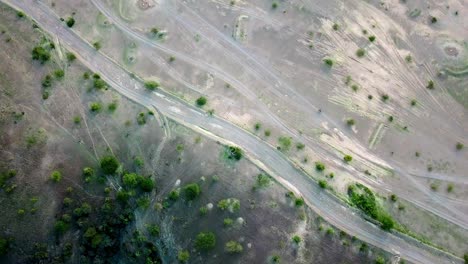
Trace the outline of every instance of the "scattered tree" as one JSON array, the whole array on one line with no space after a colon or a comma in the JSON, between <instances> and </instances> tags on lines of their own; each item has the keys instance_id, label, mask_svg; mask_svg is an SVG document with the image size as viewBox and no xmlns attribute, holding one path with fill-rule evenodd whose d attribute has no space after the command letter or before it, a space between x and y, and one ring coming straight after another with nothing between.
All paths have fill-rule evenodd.
<instances>
[{"instance_id":1,"label":"scattered tree","mask_svg":"<svg viewBox=\"0 0 468 264\"><path fill-rule=\"evenodd\" d=\"M159 87L161 85L157 82L155 81L151 81L152 80L148 81L145 81L144 85L146 89L153 91Z\"/></svg>"},{"instance_id":2,"label":"scattered tree","mask_svg":"<svg viewBox=\"0 0 468 264\"><path fill-rule=\"evenodd\" d=\"M299 235L295 235L292 237L292 241L297 244L298 244L302 241L301 237L297 236Z\"/></svg>"},{"instance_id":3,"label":"scattered tree","mask_svg":"<svg viewBox=\"0 0 468 264\"><path fill-rule=\"evenodd\" d=\"M196 101L197 106L201 107L205 105L207 103L207 99L205 97L201 96L202 97L199 97Z\"/></svg>"},{"instance_id":4,"label":"scattered tree","mask_svg":"<svg viewBox=\"0 0 468 264\"><path fill-rule=\"evenodd\" d=\"M235 241L231 241L233 240L229 241L225 244L225 248L226 252L233 254L236 253L241 253L243 250L243 248L241 244Z\"/></svg>"},{"instance_id":5,"label":"scattered tree","mask_svg":"<svg viewBox=\"0 0 468 264\"><path fill-rule=\"evenodd\" d=\"M323 61L327 66L331 68L334 64L333 60L329 58L324 59Z\"/></svg>"},{"instance_id":6,"label":"scattered tree","mask_svg":"<svg viewBox=\"0 0 468 264\"><path fill-rule=\"evenodd\" d=\"M105 157L101 158L100 165L101 168L105 174L114 174L117 170L119 166L119 163L115 156L103 156Z\"/></svg>"},{"instance_id":7,"label":"scattered tree","mask_svg":"<svg viewBox=\"0 0 468 264\"><path fill-rule=\"evenodd\" d=\"M344 159L345 162L351 162L353 158L351 158L353 157L349 155L345 155L343 159Z\"/></svg>"},{"instance_id":8,"label":"scattered tree","mask_svg":"<svg viewBox=\"0 0 468 264\"><path fill-rule=\"evenodd\" d=\"M43 64L49 60L51 56L50 52L43 47L41 46L37 46L33 48L32 53L32 59L40 61L41 64Z\"/></svg>"},{"instance_id":9,"label":"scattered tree","mask_svg":"<svg viewBox=\"0 0 468 264\"><path fill-rule=\"evenodd\" d=\"M315 165L317 171L321 171L325 170L325 165L321 162L315 162L316 167Z\"/></svg>"},{"instance_id":10,"label":"scattered tree","mask_svg":"<svg viewBox=\"0 0 468 264\"><path fill-rule=\"evenodd\" d=\"M73 17L69 17L68 19L67 17L66 23L69 28L73 27L73 26L75 23L75 19Z\"/></svg>"},{"instance_id":11,"label":"scattered tree","mask_svg":"<svg viewBox=\"0 0 468 264\"><path fill-rule=\"evenodd\" d=\"M52 172L49 178L50 178L50 180L56 183L60 182L62 178L62 176L60 172L56 170Z\"/></svg>"},{"instance_id":12,"label":"scattered tree","mask_svg":"<svg viewBox=\"0 0 468 264\"><path fill-rule=\"evenodd\" d=\"M196 183L192 183L185 186L184 189L185 198L190 201L196 199L200 194L200 188L198 184Z\"/></svg>"},{"instance_id":13,"label":"scattered tree","mask_svg":"<svg viewBox=\"0 0 468 264\"><path fill-rule=\"evenodd\" d=\"M328 185L326 181L324 180L319 180L318 183L320 188L325 189L327 186Z\"/></svg>"},{"instance_id":14,"label":"scattered tree","mask_svg":"<svg viewBox=\"0 0 468 264\"><path fill-rule=\"evenodd\" d=\"M365 54L365 50L361 48L359 48L356 52L356 56L361 57L363 57Z\"/></svg>"},{"instance_id":15,"label":"scattered tree","mask_svg":"<svg viewBox=\"0 0 468 264\"><path fill-rule=\"evenodd\" d=\"M216 238L214 233L212 232L201 232L196 236L195 241L195 247L197 250L204 251L212 250L215 247L216 243Z\"/></svg>"},{"instance_id":16,"label":"scattered tree","mask_svg":"<svg viewBox=\"0 0 468 264\"><path fill-rule=\"evenodd\" d=\"M187 250L181 250L183 251L179 251L178 256L179 263L180 262L184 263L188 262L188 261L190 257L189 251Z\"/></svg>"},{"instance_id":17,"label":"scattered tree","mask_svg":"<svg viewBox=\"0 0 468 264\"><path fill-rule=\"evenodd\" d=\"M102 107L100 103L98 102L93 102L92 104L91 102L90 109L91 111L97 113L101 111Z\"/></svg>"}]
</instances>

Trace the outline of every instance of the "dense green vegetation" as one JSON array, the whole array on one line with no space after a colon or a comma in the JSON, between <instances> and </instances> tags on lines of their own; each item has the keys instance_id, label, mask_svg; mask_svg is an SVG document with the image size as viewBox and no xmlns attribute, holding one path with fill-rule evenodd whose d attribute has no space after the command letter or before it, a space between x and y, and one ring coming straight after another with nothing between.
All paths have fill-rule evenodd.
<instances>
[{"instance_id":1,"label":"dense green vegetation","mask_svg":"<svg viewBox=\"0 0 468 264\"><path fill-rule=\"evenodd\" d=\"M395 224L394 220L377 204L376 198L373 192L368 188L361 184L357 183L357 184L349 186L348 190L348 194L350 198L351 203L363 211L367 215L381 223L381 227L385 230L389 230L393 228Z\"/></svg>"}]
</instances>

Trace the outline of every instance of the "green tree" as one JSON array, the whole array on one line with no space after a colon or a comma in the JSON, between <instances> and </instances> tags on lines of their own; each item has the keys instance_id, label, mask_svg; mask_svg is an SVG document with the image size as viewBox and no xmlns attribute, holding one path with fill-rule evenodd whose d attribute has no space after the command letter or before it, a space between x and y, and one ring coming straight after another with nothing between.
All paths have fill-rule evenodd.
<instances>
[{"instance_id":1,"label":"green tree","mask_svg":"<svg viewBox=\"0 0 468 264\"><path fill-rule=\"evenodd\" d=\"M196 98L196 102L197 106L201 107L205 105L207 102L207 98L202 96L200 97L197 99Z\"/></svg>"},{"instance_id":2,"label":"green tree","mask_svg":"<svg viewBox=\"0 0 468 264\"><path fill-rule=\"evenodd\" d=\"M43 47L41 46L37 46L33 48L32 53L32 59L40 61L41 64L43 64L49 60L51 56L50 52Z\"/></svg>"},{"instance_id":3,"label":"green tree","mask_svg":"<svg viewBox=\"0 0 468 264\"><path fill-rule=\"evenodd\" d=\"M75 19L72 17L68 17L70 18L67 18L66 22L67 26L71 28L75 23Z\"/></svg>"},{"instance_id":4,"label":"green tree","mask_svg":"<svg viewBox=\"0 0 468 264\"><path fill-rule=\"evenodd\" d=\"M321 188L324 189L327 187L327 182L324 180L319 180L318 183Z\"/></svg>"},{"instance_id":5,"label":"green tree","mask_svg":"<svg viewBox=\"0 0 468 264\"><path fill-rule=\"evenodd\" d=\"M119 167L119 163L115 156L103 156L105 157L101 158L100 165L101 168L105 174L114 174L118 168Z\"/></svg>"},{"instance_id":6,"label":"green tree","mask_svg":"<svg viewBox=\"0 0 468 264\"><path fill-rule=\"evenodd\" d=\"M292 237L292 241L297 244L298 244L302 241L301 237L300 237L297 235L296 235Z\"/></svg>"},{"instance_id":7,"label":"green tree","mask_svg":"<svg viewBox=\"0 0 468 264\"><path fill-rule=\"evenodd\" d=\"M9 240L4 238L0 238L0 256L3 256L7 254L10 247L10 245Z\"/></svg>"},{"instance_id":8,"label":"green tree","mask_svg":"<svg viewBox=\"0 0 468 264\"><path fill-rule=\"evenodd\" d=\"M232 241L228 241L225 245L225 251L232 254L237 253L241 253L243 250L243 248L241 244L235 241L231 240Z\"/></svg>"},{"instance_id":9,"label":"green tree","mask_svg":"<svg viewBox=\"0 0 468 264\"><path fill-rule=\"evenodd\" d=\"M146 89L153 91L159 87L161 85L158 82L149 80L150 81L145 81L144 85Z\"/></svg>"},{"instance_id":10,"label":"green tree","mask_svg":"<svg viewBox=\"0 0 468 264\"><path fill-rule=\"evenodd\" d=\"M102 107L100 103L98 102L93 102L92 104L91 102L90 109L91 111L96 113L101 111Z\"/></svg>"},{"instance_id":11,"label":"green tree","mask_svg":"<svg viewBox=\"0 0 468 264\"><path fill-rule=\"evenodd\" d=\"M49 180L53 180L52 181L57 183L61 181L62 177L61 173L58 171L56 170L52 172L49 178L51 179Z\"/></svg>"},{"instance_id":12,"label":"green tree","mask_svg":"<svg viewBox=\"0 0 468 264\"><path fill-rule=\"evenodd\" d=\"M137 186L138 182L138 175L134 173L127 173L123 175L122 179L124 186L132 188Z\"/></svg>"},{"instance_id":13,"label":"green tree","mask_svg":"<svg viewBox=\"0 0 468 264\"><path fill-rule=\"evenodd\" d=\"M143 190L141 191L147 192L151 192L153 190L154 186L154 182L150 177L146 177L140 176L139 179L139 187Z\"/></svg>"},{"instance_id":14,"label":"green tree","mask_svg":"<svg viewBox=\"0 0 468 264\"><path fill-rule=\"evenodd\" d=\"M189 260L190 256L189 252L186 250L181 250L183 251L179 251L178 256L178 260L183 263L187 262Z\"/></svg>"},{"instance_id":15,"label":"green tree","mask_svg":"<svg viewBox=\"0 0 468 264\"><path fill-rule=\"evenodd\" d=\"M237 160L237 161L241 159L243 155L242 150L238 147L233 146L229 146L227 149L228 160L229 159Z\"/></svg>"},{"instance_id":16,"label":"green tree","mask_svg":"<svg viewBox=\"0 0 468 264\"><path fill-rule=\"evenodd\" d=\"M61 220L60 220L56 222L54 228L56 232L56 233L60 235L64 233L68 230L69 226L67 223Z\"/></svg>"},{"instance_id":17,"label":"green tree","mask_svg":"<svg viewBox=\"0 0 468 264\"><path fill-rule=\"evenodd\" d=\"M184 189L185 198L190 201L193 200L198 197L201 191L199 185L196 183L192 183L185 186Z\"/></svg>"},{"instance_id":18,"label":"green tree","mask_svg":"<svg viewBox=\"0 0 468 264\"><path fill-rule=\"evenodd\" d=\"M325 165L321 162L315 162L316 167L315 165L317 171L324 171L325 169Z\"/></svg>"},{"instance_id":19,"label":"green tree","mask_svg":"<svg viewBox=\"0 0 468 264\"><path fill-rule=\"evenodd\" d=\"M343 159L344 159L345 162L351 162L353 158L351 158L353 157L349 155L345 155Z\"/></svg>"},{"instance_id":20,"label":"green tree","mask_svg":"<svg viewBox=\"0 0 468 264\"><path fill-rule=\"evenodd\" d=\"M195 247L197 250L204 251L212 250L215 247L216 243L216 238L214 233L212 232L201 232L196 236L195 241Z\"/></svg>"}]
</instances>

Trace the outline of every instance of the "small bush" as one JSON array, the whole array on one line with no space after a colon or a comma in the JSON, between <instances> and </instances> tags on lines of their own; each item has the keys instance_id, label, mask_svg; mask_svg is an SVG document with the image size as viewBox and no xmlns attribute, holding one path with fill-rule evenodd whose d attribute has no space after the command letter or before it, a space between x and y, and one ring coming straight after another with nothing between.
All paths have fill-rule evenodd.
<instances>
[{"instance_id":1,"label":"small bush","mask_svg":"<svg viewBox=\"0 0 468 264\"><path fill-rule=\"evenodd\" d=\"M104 173L107 174L114 174L117 170L119 166L119 163L117 159L113 156L104 156L100 161L100 166Z\"/></svg>"},{"instance_id":2,"label":"small bush","mask_svg":"<svg viewBox=\"0 0 468 264\"><path fill-rule=\"evenodd\" d=\"M90 111L97 113L101 111L102 107L102 105L101 104L97 102L92 102L94 103L91 103L90 107Z\"/></svg>"},{"instance_id":3,"label":"small bush","mask_svg":"<svg viewBox=\"0 0 468 264\"><path fill-rule=\"evenodd\" d=\"M179 190L173 190L169 193L168 197L170 200L175 201L179 198L180 194Z\"/></svg>"},{"instance_id":4,"label":"small bush","mask_svg":"<svg viewBox=\"0 0 468 264\"><path fill-rule=\"evenodd\" d=\"M335 29L335 31L339 30L339 25L336 23L334 23L332 27L334 31Z\"/></svg>"},{"instance_id":5,"label":"small bush","mask_svg":"<svg viewBox=\"0 0 468 264\"><path fill-rule=\"evenodd\" d=\"M136 187L138 183L138 175L134 173L127 173L123 175L122 180L124 186L131 188Z\"/></svg>"},{"instance_id":6,"label":"small bush","mask_svg":"<svg viewBox=\"0 0 468 264\"><path fill-rule=\"evenodd\" d=\"M229 146L227 149L227 158L233 160L239 161L242 157L243 155L242 151L239 147Z\"/></svg>"},{"instance_id":7,"label":"small bush","mask_svg":"<svg viewBox=\"0 0 468 264\"><path fill-rule=\"evenodd\" d=\"M318 183L320 188L325 189L327 186L328 185L326 181L324 180L319 180Z\"/></svg>"},{"instance_id":8,"label":"small bush","mask_svg":"<svg viewBox=\"0 0 468 264\"><path fill-rule=\"evenodd\" d=\"M256 131L260 130L261 126L261 125L258 121L256 124L255 122L254 128Z\"/></svg>"},{"instance_id":9,"label":"small bush","mask_svg":"<svg viewBox=\"0 0 468 264\"><path fill-rule=\"evenodd\" d=\"M61 173L58 171L56 170L52 172L49 178L50 178L50 180L57 183L61 181L62 177Z\"/></svg>"},{"instance_id":10,"label":"small bush","mask_svg":"<svg viewBox=\"0 0 468 264\"><path fill-rule=\"evenodd\" d=\"M33 48L32 53L32 59L40 61L41 64L43 64L49 60L51 56L50 52L45 49L45 48L41 46L37 46Z\"/></svg>"},{"instance_id":11,"label":"small bush","mask_svg":"<svg viewBox=\"0 0 468 264\"><path fill-rule=\"evenodd\" d=\"M300 198L295 198L295 205L296 207L300 207L304 205L304 200L301 196Z\"/></svg>"},{"instance_id":12,"label":"small bush","mask_svg":"<svg viewBox=\"0 0 468 264\"><path fill-rule=\"evenodd\" d=\"M210 250L214 248L216 244L216 238L214 233L212 232L201 232L196 236L195 241L195 248L198 250L202 251L206 251Z\"/></svg>"},{"instance_id":13,"label":"small bush","mask_svg":"<svg viewBox=\"0 0 468 264\"><path fill-rule=\"evenodd\" d=\"M416 106L417 102L415 99L412 99L410 104L412 105L410 106Z\"/></svg>"},{"instance_id":14,"label":"small bush","mask_svg":"<svg viewBox=\"0 0 468 264\"><path fill-rule=\"evenodd\" d=\"M94 42L93 45L93 47L97 50L101 49L102 46L100 42L96 41L98 42Z\"/></svg>"},{"instance_id":15,"label":"small bush","mask_svg":"<svg viewBox=\"0 0 468 264\"><path fill-rule=\"evenodd\" d=\"M178 261L180 261L180 262L184 263L188 261L190 257L189 251L185 250L181 251L179 251L178 256Z\"/></svg>"},{"instance_id":16,"label":"small bush","mask_svg":"<svg viewBox=\"0 0 468 264\"><path fill-rule=\"evenodd\" d=\"M278 3L277 2L273 2L272 5L272 9L276 9L278 7Z\"/></svg>"},{"instance_id":17,"label":"small bush","mask_svg":"<svg viewBox=\"0 0 468 264\"><path fill-rule=\"evenodd\" d=\"M155 183L154 182L150 177L144 177L140 176L138 180L139 187L145 192L151 192L154 188Z\"/></svg>"},{"instance_id":18,"label":"small bush","mask_svg":"<svg viewBox=\"0 0 468 264\"><path fill-rule=\"evenodd\" d=\"M372 36L368 36L370 37L368 38L370 42L374 42L376 39L377 38L373 35L370 35Z\"/></svg>"},{"instance_id":19,"label":"small bush","mask_svg":"<svg viewBox=\"0 0 468 264\"><path fill-rule=\"evenodd\" d=\"M223 221L223 223L224 227L228 227L232 226L234 222L233 219L229 218L225 218Z\"/></svg>"},{"instance_id":20,"label":"small bush","mask_svg":"<svg viewBox=\"0 0 468 264\"><path fill-rule=\"evenodd\" d=\"M331 68L334 64L333 60L329 58L324 59L323 61L327 66Z\"/></svg>"},{"instance_id":21,"label":"small bush","mask_svg":"<svg viewBox=\"0 0 468 264\"><path fill-rule=\"evenodd\" d=\"M236 253L241 253L243 250L243 248L241 244L235 241L229 241L225 244L225 248L226 252L233 254Z\"/></svg>"},{"instance_id":22,"label":"small bush","mask_svg":"<svg viewBox=\"0 0 468 264\"><path fill-rule=\"evenodd\" d=\"M325 165L321 162L315 162L315 166L317 171L324 171L325 169Z\"/></svg>"},{"instance_id":23,"label":"small bush","mask_svg":"<svg viewBox=\"0 0 468 264\"><path fill-rule=\"evenodd\" d=\"M301 237L300 237L297 235L296 235L292 237L292 241L297 244L298 244L302 241Z\"/></svg>"},{"instance_id":24,"label":"small bush","mask_svg":"<svg viewBox=\"0 0 468 264\"><path fill-rule=\"evenodd\" d=\"M346 120L346 124L349 126L354 126L355 124L355 120L351 118Z\"/></svg>"},{"instance_id":25,"label":"small bush","mask_svg":"<svg viewBox=\"0 0 468 264\"><path fill-rule=\"evenodd\" d=\"M192 183L185 186L184 189L185 198L190 201L196 199L200 194L200 188L198 184L196 183Z\"/></svg>"},{"instance_id":26,"label":"small bush","mask_svg":"<svg viewBox=\"0 0 468 264\"><path fill-rule=\"evenodd\" d=\"M20 18L21 18L25 17L25 13L21 11L18 11L17 13L17 17Z\"/></svg>"},{"instance_id":27,"label":"small bush","mask_svg":"<svg viewBox=\"0 0 468 264\"><path fill-rule=\"evenodd\" d=\"M363 57L365 54L365 50L361 48L356 51L356 56L359 57Z\"/></svg>"},{"instance_id":28,"label":"small bush","mask_svg":"<svg viewBox=\"0 0 468 264\"><path fill-rule=\"evenodd\" d=\"M53 72L54 76L58 79L62 79L64 76L64 71L61 69L57 69L59 70L56 70Z\"/></svg>"},{"instance_id":29,"label":"small bush","mask_svg":"<svg viewBox=\"0 0 468 264\"><path fill-rule=\"evenodd\" d=\"M382 101L386 102L387 100L388 102L389 96L390 95L385 94L384 93L381 97Z\"/></svg>"},{"instance_id":30,"label":"small bush","mask_svg":"<svg viewBox=\"0 0 468 264\"><path fill-rule=\"evenodd\" d=\"M464 144L460 143L462 142L457 142L456 145L456 150L460 150L459 151L463 149L464 148Z\"/></svg>"},{"instance_id":31,"label":"small bush","mask_svg":"<svg viewBox=\"0 0 468 264\"><path fill-rule=\"evenodd\" d=\"M345 155L343 159L344 159L345 162L351 162L353 158L351 158L353 157L349 155Z\"/></svg>"},{"instance_id":32,"label":"small bush","mask_svg":"<svg viewBox=\"0 0 468 264\"><path fill-rule=\"evenodd\" d=\"M203 96L199 97L196 101L196 105L200 107L204 106L207 102L207 99L204 97Z\"/></svg>"},{"instance_id":33,"label":"small bush","mask_svg":"<svg viewBox=\"0 0 468 264\"><path fill-rule=\"evenodd\" d=\"M76 55L70 52L67 52L66 55L68 62L72 62L76 60Z\"/></svg>"},{"instance_id":34,"label":"small bush","mask_svg":"<svg viewBox=\"0 0 468 264\"><path fill-rule=\"evenodd\" d=\"M425 87L432 90L433 88L434 90L434 84L433 80L429 80L427 86Z\"/></svg>"},{"instance_id":35,"label":"small bush","mask_svg":"<svg viewBox=\"0 0 468 264\"><path fill-rule=\"evenodd\" d=\"M61 234L65 233L68 230L69 226L67 223L61 220L60 220L56 222L54 228L56 233L60 235Z\"/></svg>"},{"instance_id":36,"label":"small bush","mask_svg":"<svg viewBox=\"0 0 468 264\"><path fill-rule=\"evenodd\" d=\"M146 89L153 91L157 89L160 85L158 82L154 81L145 81L144 85Z\"/></svg>"},{"instance_id":37,"label":"small bush","mask_svg":"<svg viewBox=\"0 0 468 264\"><path fill-rule=\"evenodd\" d=\"M66 23L69 28L73 27L73 26L75 23L75 19L73 17L69 17L68 19L67 17Z\"/></svg>"}]
</instances>

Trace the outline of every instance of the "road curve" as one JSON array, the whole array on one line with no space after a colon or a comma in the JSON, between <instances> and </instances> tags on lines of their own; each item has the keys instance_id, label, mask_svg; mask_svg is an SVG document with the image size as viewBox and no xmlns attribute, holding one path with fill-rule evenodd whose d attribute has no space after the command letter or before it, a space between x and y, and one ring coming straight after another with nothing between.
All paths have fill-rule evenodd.
<instances>
[{"instance_id":1,"label":"road curve","mask_svg":"<svg viewBox=\"0 0 468 264\"><path fill-rule=\"evenodd\" d=\"M403 258L414 263L462 263L461 259L455 257L428 247L410 238L403 238L395 234L389 233L366 221L352 208L344 206L339 200L329 193L320 189L316 183L289 162L282 154L254 136L238 127L224 120L207 115L198 109L162 91L149 93L138 80L132 79L129 74L117 64L103 54L99 53L70 29L65 27L56 14L40 1L34 0L0 0L15 8L22 10L33 19L46 31L52 35L57 37L60 42L78 55L77 57L90 69L101 74L102 78L123 95L134 101L147 107L155 107L164 115L176 121L193 129L207 131L208 135L226 140L243 148L249 157L279 180L286 181L301 193L307 204L327 221L338 228L368 243L393 253L398 254Z\"/></svg>"}]
</instances>

